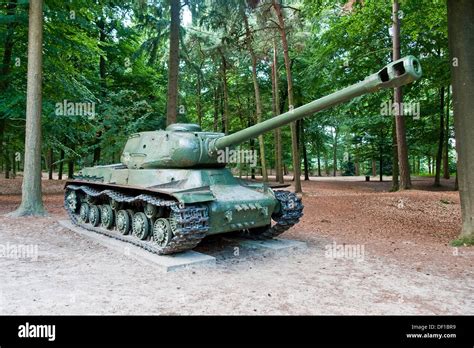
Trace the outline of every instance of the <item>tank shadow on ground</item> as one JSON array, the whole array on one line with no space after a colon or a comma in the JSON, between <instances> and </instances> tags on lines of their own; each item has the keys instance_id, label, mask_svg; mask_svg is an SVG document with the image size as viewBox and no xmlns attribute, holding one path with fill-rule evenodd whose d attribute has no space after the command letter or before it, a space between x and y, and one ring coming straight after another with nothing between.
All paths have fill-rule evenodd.
<instances>
[{"instance_id":1,"label":"tank shadow on ground","mask_svg":"<svg viewBox=\"0 0 474 348\"><path fill-rule=\"evenodd\" d=\"M285 239L256 240L243 238L239 233L231 233L224 235L215 235L206 237L194 250L201 253L215 257L218 261L231 260L244 260L248 258L256 259L273 255L276 253L281 253L298 250L304 250L307 246L305 242Z\"/></svg>"}]
</instances>

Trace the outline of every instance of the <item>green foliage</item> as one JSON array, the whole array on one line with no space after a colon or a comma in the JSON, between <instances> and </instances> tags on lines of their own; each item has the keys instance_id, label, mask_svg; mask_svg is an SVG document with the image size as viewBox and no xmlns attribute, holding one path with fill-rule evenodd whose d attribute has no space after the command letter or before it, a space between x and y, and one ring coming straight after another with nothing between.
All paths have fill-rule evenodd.
<instances>
[{"instance_id":1,"label":"green foliage","mask_svg":"<svg viewBox=\"0 0 474 348\"><path fill-rule=\"evenodd\" d=\"M474 246L474 238L470 237L462 237L455 240L451 241L451 245L455 247L460 247L464 246L465 247L470 246Z\"/></svg>"}]
</instances>

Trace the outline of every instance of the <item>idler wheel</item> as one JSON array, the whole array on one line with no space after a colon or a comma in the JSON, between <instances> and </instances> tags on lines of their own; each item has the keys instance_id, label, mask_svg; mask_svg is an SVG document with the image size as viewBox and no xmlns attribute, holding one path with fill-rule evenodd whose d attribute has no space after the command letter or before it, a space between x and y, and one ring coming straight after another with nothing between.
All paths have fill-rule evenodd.
<instances>
[{"instance_id":1,"label":"idler wheel","mask_svg":"<svg viewBox=\"0 0 474 348\"><path fill-rule=\"evenodd\" d=\"M78 197L76 191L72 190L70 191L69 191L66 197L66 203L70 211L75 212L77 211L78 205Z\"/></svg>"},{"instance_id":2,"label":"idler wheel","mask_svg":"<svg viewBox=\"0 0 474 348\"><path fill-rule=\"evenodd\" d=\"M84 223L87 223L89 219L89 215L90 207L88 203L82 203L80 207L79 216L80 221Z\"/></svg>"},{"instance_id":3,"label":"idler wheel","mask_svg":"<svg viewBox=\"0 0 474 348\"><path fill-rule=\"evenodd\" d=\"M146 213L140 212L138 212L134 214L133 219L133 225L132 227L133 231L133 235L141 240L145 240L148 236L150 231L150 223L148 219L145 214Z\"/></svg>"},{"instance_id":4,"label":"idler wheel","mask_svg":"<svg viewBox=\"0 0 474 348\"><path fill-rule=\"evenodd\" d=\"M129 234L131 225L131 216L127 210L119 210L116 215L116 223L117 229L122 235L126 235Z\"/></svg>"},{"instance_id":5,"label":"idler wheel","mask_svg":"<svg viewBox=\"0 0 474 348\"><path fill-rule=\"evenodd\" d=\"M98 206L96 205L92 205L91 207L90 205L89 216L89 222L95 227L97 227L99 225L100 221L100 210Z\"/></svg>"},{"instance_id":6,"label":"idler wheel","mask_svg":"<svg viewBox=\"0 0 474 348\"><path fill-rule=\"evenodd\" d=\"M172 239L173 235L172 229L170 223L167 219L163 218L159 218L154 222L153 229L153 238L156 243L161 247L163 247L167 246L171 239Z\"/></svg>"},{"instance_id":7,"label":"idler wheel","mask_svg":"<svg viewBox=\"0 0 474 348\"><path fill-rule=\"evenodd\" d=\"M101 223L102 227L109 229L113 227L114 221L114 212L111 206L106 204L101 206Z\"/></svg>"}]
</instances>

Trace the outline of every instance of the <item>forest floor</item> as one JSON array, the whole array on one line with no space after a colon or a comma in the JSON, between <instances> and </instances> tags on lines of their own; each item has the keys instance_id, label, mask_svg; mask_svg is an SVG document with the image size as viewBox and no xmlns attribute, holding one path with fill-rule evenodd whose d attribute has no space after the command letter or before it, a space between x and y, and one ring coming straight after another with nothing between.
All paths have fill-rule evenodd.
<instances>
[{"instance_id":1,"label":"forest floor","mask_svg":"<svg viewBox=\"0 0 474 348\"><path fill-rule=\"evenodd\" d=\"M64 182L43 180L44 200L49 216L42 218L10 218L5 215L20 203L21 183L19 178L11 180L0 179L0 249L18 245L35 246L34 258L0 255L0 314L302 314L474 314L474 247L451 247L450 242L458 236L460 227L460 205L458 192L452 191L453 181L442 180L442 188L433 189L433 178L414 178L414 190L390 193L390 181L364 181L363 177L329 177L303 182L305 214L301 222L281 237L308 242L308 249L268 255L256 252L243 252L236 256L228 237L214 237L204 241L196 250L217 256L216 267L197 267L164 274L152 265L139 262L71 232L57 223L67 217L62 207ZM354 248L341 255L336 252L341 245Z\"/></svg>"}]
</instances>

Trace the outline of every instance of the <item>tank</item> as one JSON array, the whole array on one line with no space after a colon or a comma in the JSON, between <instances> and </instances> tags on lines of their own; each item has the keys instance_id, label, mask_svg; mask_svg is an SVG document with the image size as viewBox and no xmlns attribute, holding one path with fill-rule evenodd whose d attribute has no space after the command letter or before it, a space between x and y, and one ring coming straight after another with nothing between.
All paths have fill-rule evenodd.
<instances>
[{"instance_id":1,"label":"tank","mask_svg":"<svg viewBox=\"0 0 474 348\"><path fill-rule=\"evenodd\" d=\"M421 67L419 61L411 55L391 63L362 81L287 112L229 135L213 132L204 132L197 124L172 124L164 130L141 132L130 136L121 155L121 163L83 168L65 184L65 208L72 222L81 227L140 247L157 254L172 254L195 248L205 236L235 232L248 238L267 239L276 237L296 224L304 213L301 199L294 193L273 188L268 184L237 179L226 166L229 149L247 140L305 117L365 94L376 92L381 89L398 87L412 82L421 77Z\"/></svg>"}]
</instances>

